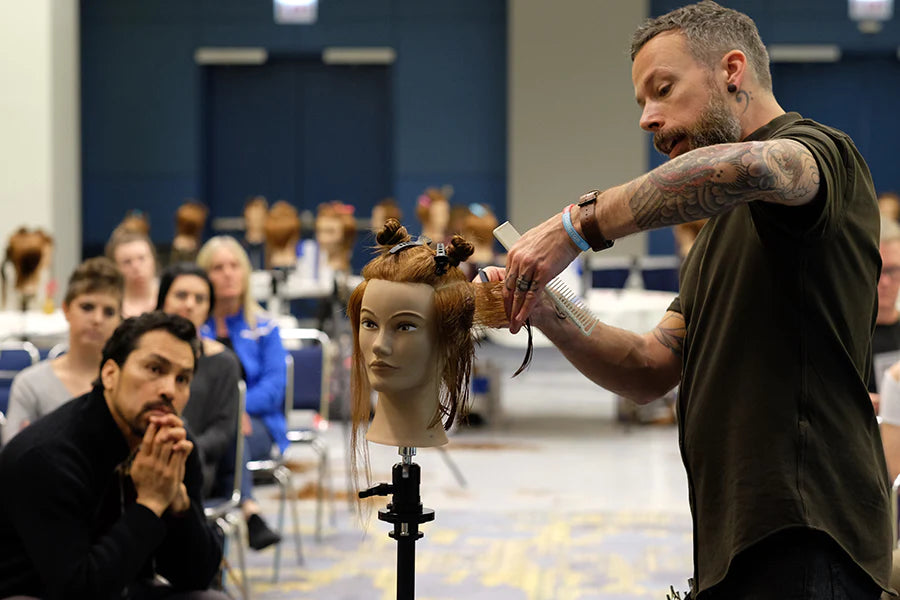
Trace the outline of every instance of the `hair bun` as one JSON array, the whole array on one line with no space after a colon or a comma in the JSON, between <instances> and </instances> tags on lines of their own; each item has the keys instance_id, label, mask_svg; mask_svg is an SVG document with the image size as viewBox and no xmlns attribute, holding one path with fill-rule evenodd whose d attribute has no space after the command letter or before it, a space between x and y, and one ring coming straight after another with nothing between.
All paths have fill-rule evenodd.
<instances>
[{"instance_id":1,"label":"hair bun","mask_svg":"<svg viewBox=\"0 0 900 600\"><path fill-rule=\"evenodd\" d=\"M455 234L447 247L446 251L452 265L457 266L462 262L466 261L474 252L474 245L466 240L462 235Z\"/></svg>"},{"instance_id":2,"label":"hair bun","mask_svg":"<svg viewBox=\"0 0 900 600\"><path fill-rule=\"evenodd\" d=\"M383 227L376 235L376 241L379 245L384 246L391 247L397 244L410 240L411 238L406 228L395 218L388 218Z\"/></svg>"}]
</instances>

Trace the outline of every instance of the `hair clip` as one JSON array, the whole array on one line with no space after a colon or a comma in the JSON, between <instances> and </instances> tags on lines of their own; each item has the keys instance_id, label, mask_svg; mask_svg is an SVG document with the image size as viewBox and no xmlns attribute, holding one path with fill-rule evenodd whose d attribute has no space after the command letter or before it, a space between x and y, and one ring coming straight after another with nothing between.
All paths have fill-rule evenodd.
<instances>
[{"instance_id":1,"label":"hair clip","mask_svg":"<svg viewBox=\"0 0 900 600\"><path fill-rule=\"evenodd\" d=\"M487 214L487 210L485 206L481 204L477 203L471 203L468 207L470 212L477 217L483 217Z\"/></svg>"},{"instance_id":2,"label":"hair clip","mask_svg":"<svg viewBox=\"0 0 900 600\"><path fill-rule=\"evenodd\" d=\"M419 236L416 240L409 240L395 245L389 250L389 254L395 254L407 248L418 246L427 246L431 241L423 236Z\"/></svg>"},{"instance_id":3,"label":"hair clip","mask_svg":"<svg viewBox=\"0 0 900 600\"><path fill-rule=\"evenodd\" d=\"M429 207L432 201L431 197L426 194L421 194L417 199L418 204L424 207Z\"/></svg>"},{"instance_id":4,"label":"hair clip","mask_svg":"<svg viewBox=\"0 0 900 600\"><path fill-rule=\"evenodd\" d=\"M438 243L437 245L435 257L435 271L436 275L440 276L446 273L449 265L449 258L446 253L445 248L443 243Z\"/></svg>"}]
</instances>

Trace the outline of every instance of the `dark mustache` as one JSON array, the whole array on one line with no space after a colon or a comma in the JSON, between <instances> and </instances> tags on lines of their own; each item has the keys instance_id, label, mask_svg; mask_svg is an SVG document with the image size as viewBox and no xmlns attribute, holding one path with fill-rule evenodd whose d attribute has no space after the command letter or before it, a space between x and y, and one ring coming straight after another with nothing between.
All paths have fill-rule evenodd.
<instances>
[{"instance_id":1,"label":"dark mustache","mask_svg":"<svg viewBox=\"0 0 900 600\"><path fill-rule=\"evenodd\" d=\"M167 400L163 400L161 401L155 402L145 405L142 411L142 413L150 412L156 410L161 410L169 412L171 414L175 414L174 406L172 402Z\"/></svg>"}]
</instances>

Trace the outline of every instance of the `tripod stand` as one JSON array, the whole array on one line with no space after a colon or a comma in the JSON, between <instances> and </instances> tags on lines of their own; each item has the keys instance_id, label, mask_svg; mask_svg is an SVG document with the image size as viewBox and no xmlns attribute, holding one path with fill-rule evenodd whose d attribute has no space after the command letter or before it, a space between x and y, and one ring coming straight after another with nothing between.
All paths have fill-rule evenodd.
<instances>
[{"instance_id":1,"label":"tripod stand","mask_svg":"<svg viewBox=\"0 0 900 600\"><path fill-rule=\"evenodd\" d=\"M418 524L434 520L434 510L423 508L419 493L421 473L420 467L411 461L417 450L412 447L400 447L401 462L392 466L392 484L380 484L358 493L360 498L378 495L382 497L392 493L392 498L386 509L379 510L378 519L394 524L394 529L388 535L397 541L397 600L415 600L415 542L425 535L418 530Z\"/></svg>"}]
</instances>

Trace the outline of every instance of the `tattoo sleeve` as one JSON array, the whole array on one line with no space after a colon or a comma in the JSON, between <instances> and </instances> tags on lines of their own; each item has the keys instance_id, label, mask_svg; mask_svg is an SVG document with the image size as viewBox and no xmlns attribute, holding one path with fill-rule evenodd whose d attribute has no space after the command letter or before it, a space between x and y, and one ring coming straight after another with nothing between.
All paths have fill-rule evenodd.
<instances>
[{"instance_id":1,"label":"tattoo sleeve","mask_svg":"<svg viewBox=\"0 0 900 600\"><path fill-rule=\"evenodd\" d=\"M653 332L654 337L665 347L669 349L675 356L681 358L683 352L684 338L686 331L685 324L683 316L674 312L669 312L663 318Z\"/></svg>"},{"instance_id":2,"label":"tattoo sleeve","mask_svg":"<svg viewBox=\"0 0 900 600\"><path fill-rule=\"evenodd\" d=\"M793 140L775 140L766 142L746 142L706 147L689 152L661 166L631 183L628 188L629 204L636 226L643 230L683 223L716 215L738 204L759 200L788 205L802 205L813 199L819 188L819 169L808 148Z\"/></svg>"}]
</instances>

